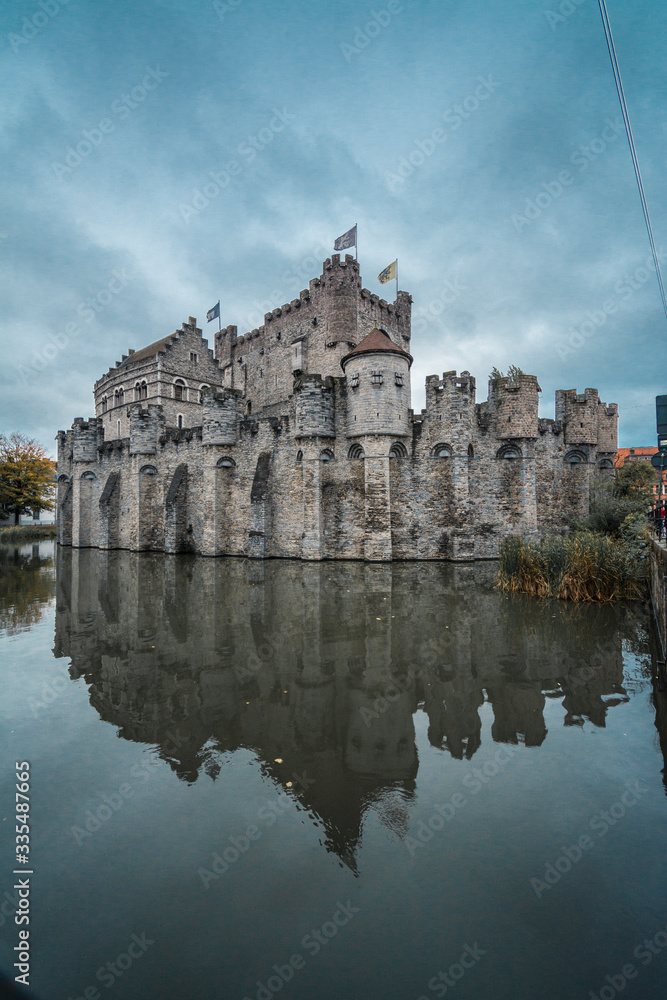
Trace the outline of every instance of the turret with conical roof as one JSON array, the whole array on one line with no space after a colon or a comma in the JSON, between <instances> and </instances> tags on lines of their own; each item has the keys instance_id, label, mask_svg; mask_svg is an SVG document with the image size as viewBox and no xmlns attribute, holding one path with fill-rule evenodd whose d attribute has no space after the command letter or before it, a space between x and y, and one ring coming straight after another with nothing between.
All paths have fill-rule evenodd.
<instances>
[{"instance_id":1,"label":"turret with conical roof","mask_svg":"<svg viewBox=\"0 0 667 1000\"><path fill-rule=\"evenodd\" d=\"M410 379L411 355L391 340L385 332L376 327L351 351L341 359L341 364L347 381L347 437L379 434L404 437L410 433L409 414L411 398Z\"/></svg>"}]
</instances>

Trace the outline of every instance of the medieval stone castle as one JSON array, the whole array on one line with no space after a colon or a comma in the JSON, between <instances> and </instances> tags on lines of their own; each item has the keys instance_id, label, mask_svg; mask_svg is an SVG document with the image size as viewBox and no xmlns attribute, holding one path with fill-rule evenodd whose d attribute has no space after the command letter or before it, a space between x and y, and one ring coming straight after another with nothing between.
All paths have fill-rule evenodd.
<instances>
[{"instance_id":1,"label":"medieval stone castle","mask_svg":"<svg viewBox=\"0 0 667 1000\"><path fill-rule=\"evenodd\" d=\"M538 417L538 378L525 374L490 379L487 400L477 404L475 380L467 371L426 378L426 409L416 415L411 408L411 295L401 290L392 304L363 288L356 259L334 254L299 297L265 314L263 326L239 337L233 325L216 333L213 352L192 317L179 331L123 358L95 383L95 418L75 420L70 432L58 432L58 532L61 545L270 558L397 560L428 559L469 560L496 556L500 539L514 533L528 538L566 530L569 517L587 513L591 477L612 474L617 442L617 405L603 405L596 389L556 391L555 420Z\"/></svg>"}]
</instances>

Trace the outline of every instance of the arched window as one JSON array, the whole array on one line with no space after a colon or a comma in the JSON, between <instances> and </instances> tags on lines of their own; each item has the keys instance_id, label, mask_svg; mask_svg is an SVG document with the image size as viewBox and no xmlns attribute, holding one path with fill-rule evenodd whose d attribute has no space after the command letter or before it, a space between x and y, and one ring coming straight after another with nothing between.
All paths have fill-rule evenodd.
<instances>
[{"instance_id":1,"label":"arched window","mask_svg":"<svg viewBox=\"0 0 667 1000\"><path fill-rule=\"evenodd\" d=\"M406 458L408 454L405 445L401 442L394 442L391 447L389 453L389 458Z\"/></svg>"},{"instance_id":2,"label":"arched window","mask_svg":"<svg viewBox=\"0 0 667 1000\"><path fill-rule=\"evenodd\" d=\"M103 413L107 412L108 404L108 400L106 396L104 396L101 404Z\"/></svg>"},{"instance_id":3,"label":"arched window","mask_svg":"<svg viewBox=\"0 0 667 1000\"><path fill-rule=\"evenodd\" d=\"M177 426L179 430L183 428L184 424L183 419L183 414L178 414L177 419Z\"/></svg>"},{"instance_id":4,"label":"arched window","mask_svg":"<svg viewBox=\"0 0 667 1000\"><path fill-rule=\"evenodd\" d=\"M118 391L118 404L122 406L124 403L124 390L125 389L121 388Z\"/></svg>"},{"instance_id":5,"label":"arched window","mask_svg":"<svg viewBox=\"0 0 667 1000\"><path fill-rule=\"evenodd\" d=\"M571 450L564 455L564 463L570 466L571 468L580 464L587 464L587 457L585 453L579 450Z\"/></svg>"},{"instance_id":6,"label":"arched window","mask_svg":"<svg viewBox=\"0 0 667 1000\"><path fill-rule=\"evenodd\" d=\"M148 396L148 388L147 383L144 379L141 384L141 398L145 400Z\"/></svg>"},{"instance_id":7,"label":"arched window","mask_svg":"<svg viewBox=\"0 0 667 1000\"><path fill-rule=\"evenodd\" d=\"M187 389L185 383L181 380L175 380L173 389L174 393L174 399L178 401L187 401Z\"/></svg>"},{"instance_id":8,"label":"arched window","mask_svg":"<svg viewBox=\"0 0 667 1000\"><path fill-rule=\"evenodd\" d=\"M68 476L65 474L61 474L58 478L57 482L60 484L69 484L70 481Z\"/></svg>"},{"instance_id":9,"label":"arched window","mask_svg":"<svg viewBox=\"0 0 667 1000\"><path fill-rule=\"evenodd\" d=\"M84 480L94 480L97 478L94 472L90 471L86 471L81 475L81 479Z\"/></svg>"},{"instance_id":10,"label":"arched window","mask_svg":"<svg viewBox=\"0 0 667 1000\"><path fill-rule=\"evenodd\" d=\"M442 458L452 458L452 451L451 447L447 444L443 443L436 444L431 453L433 457Z\"/></svg>"},{"instance_id":11,"label":"arched window","mask_svg":"<svg viewBox=\"0 0 667 1000\"><path fill-rule=\"evenodd\" d=\"M210 386L204 384L199 387L199 402L203 404L205 394L210 391Z\"/></svg>"},{"instance_id":12,"label":"arched window","mask_svg":"<svg viewBox=\"0 0 667 1000\"><path fill-rule=\"evenodd\" d=\"M303 460L303 452L302 450L298 450L296 454L296 462L300 464Z\"/></svg>"},{"instance_id":13,"label":"arched window","mask_svg":"<svg viewBox=\"0 0 667 1000\"><path fill-rule=\"evenodd\" d=\"M136 381L134 389L134 401L141 401L141 383Z\"/></svg>"},{"instance_id":14,"label":"arched window","mask_svg":"<svg viewBox=\"0 0 667 1000\"><path fill-rule=\"evenodd\" d=\"M468 459L473 459L474 457L474 449L472 444L471 443L468 447Z\"/></svg>"},{"instance_id":15,"label":"arched window","mask_svg":"<svg viewBox=\"0 0 667 1000\"><path fill-rule=\"evenodd\" d=\"M599 469L613 469L613 462L610 458L599 459L598 466Z\"/></svg>"},{"instance_id":16,"label":"arched window","mask_svg":"<svg viewBox=\"0 0 667 1000\"><path fill-rule=\"evenodd\" d=\"M361 444L357 443L353 443L349 449L348 454L348 459L353 460L357 460L364 459L364 450Z\"/></svg>"},{"instance_id":17,"label":"arched window","mask_svg":"<svg viewBox=\"0 0 667 1000\"><path fill-rule=\"evenodd\" d=\"M323 449L320 454L320 461L330 461L334 460L334 453L329 449Z\"/></svg>"},{"instance_id":18,"label":"arched window","mask_svg":"<svg viewBox=\"0 0 667 1000\"><path fill-rule=\"evenodd\" d=\"M229 456L222 456L217 463L217 467L222 468L233 468L236 464L233 458Z\"/></svg>"},{"instance_id":19,"label":"arched window","mask_svg":"<svg viewBox=\"0 0 667 1000\"><path fill-rule=\"evenodd\" d=\"M252 404L250 400L248 400L247 403L246 409L247 415L251 415L252 411Z\"/></svg>"},{"instance_id":20,"label":"arched window","mask_svg":"<svg viewBox=\"0 0 667 1000\"><path fill-rule=\"evenodd\" d=\"M496 454L496 459L501 459L514 460L522 458L522 453L519 447L515 445L507 444L501 447Z\"/></svg>"},{"instance_id":21,"label":"arched window","mask_svg":"<svg viewBox=\"0 0 667 1000\"><path fill-rule=\"evenodd\" d=\"M149 465L145 465L140 469L140 474L145 475L156 475L158 470L155 466Z\"/></svg>"}]
</instances>

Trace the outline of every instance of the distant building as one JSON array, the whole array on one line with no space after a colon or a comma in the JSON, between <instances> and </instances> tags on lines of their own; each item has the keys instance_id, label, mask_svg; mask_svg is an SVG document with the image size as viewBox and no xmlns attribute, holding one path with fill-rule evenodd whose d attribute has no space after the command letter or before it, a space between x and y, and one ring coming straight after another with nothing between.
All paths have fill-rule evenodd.
<instances>
[{"instance_id":1,"label":"distant building","mask_svg":"<svg viewBox=\"0 0 667 1000\"><path fill-rule=\"evenodd\" d=\"M614 460L614 467L618 469L622 468L626 461L632 461L651 462L652 457L658 453L659 449L656 447L640 447L636 448L621 448L617 450ZM652 490L656 496L667 494L667 468L663 473L663 482L662 491L659 490L660 485L657 481Z\"/></svg>"}]
</instances>

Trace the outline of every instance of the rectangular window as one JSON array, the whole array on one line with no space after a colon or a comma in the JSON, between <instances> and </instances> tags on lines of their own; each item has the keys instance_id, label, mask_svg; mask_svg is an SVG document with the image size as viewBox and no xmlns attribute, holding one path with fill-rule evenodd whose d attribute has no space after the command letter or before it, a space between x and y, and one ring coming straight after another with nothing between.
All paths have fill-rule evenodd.
<instances>
[{"instance_id":1,"label":"rectangular window","mask_svg":"<svg viewBox=\"0 0 667 1000\"><path fill-rule=\"evenodd\" d=\"M403 374L399 373L395 373L395 384L398 386L403 386L404 382L404 379Z\"/></svg>"},{"instance_id":2,"label":"rectangular window","mask_svg":"<svg viewBox=\"0 0 667 1000\"><path fill-rule=\"evenodd\" d=\"M196 364L198 361L198 354L195 352L190 352L190 362Z\"/></svg>"},{"instance_id":3,"label":"rectangular window","mask_svg":"<svg viewBox=\"0 0 667 1000\"><path fill-rule=\"evenodd\" d=\"M372 374L372 382L376 384L383 384L383 377L381 371L373 371Z\"/></svg>"}]
</instances>

